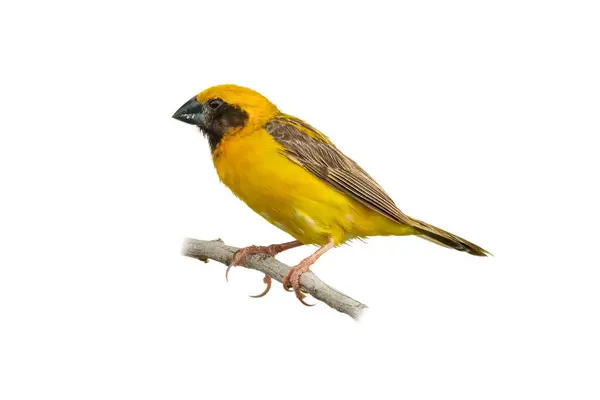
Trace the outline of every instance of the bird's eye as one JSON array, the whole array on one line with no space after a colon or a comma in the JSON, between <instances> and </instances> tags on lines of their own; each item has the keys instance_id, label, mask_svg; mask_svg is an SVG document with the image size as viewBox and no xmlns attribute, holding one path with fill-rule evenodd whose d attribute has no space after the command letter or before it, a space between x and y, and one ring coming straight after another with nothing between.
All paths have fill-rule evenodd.
<instances>
[{"instance_id":1,"label":"bird's eye","mask_svg":"<svg viewBox=\"0 0 600 400\"><path fill-rule=\"evenodd\" d=\"M214 110L218 108L223 102L222 100L218 99L213 99L209 101L208 104L209 107Z\"/></svg>"}]
</instances>

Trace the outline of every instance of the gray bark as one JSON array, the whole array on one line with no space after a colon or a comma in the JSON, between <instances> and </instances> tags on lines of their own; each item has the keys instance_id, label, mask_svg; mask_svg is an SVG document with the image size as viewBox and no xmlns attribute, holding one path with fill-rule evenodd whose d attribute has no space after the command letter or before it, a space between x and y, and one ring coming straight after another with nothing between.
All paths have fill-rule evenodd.
<instances>
[{"instance_id":1,"label":"gray bark","mask_svg":"<svg viewBox=\"0 0 600 400\"><path fill-rule=\"evenodd\" d=\"M361 315L368 307L326 284L322 281L312 272L308 272L301 275L300 279L300 283L302 290L336 310L358 320ZM238 248L226 245L221 239L206 241L194 239L187 239L184 244L183 249L183 255L189 257L198 259L206 262L210 259L228 266L231 262L233 255ZM244 267L262 272L269 275L275 280L281 282L291 268L287 265L280 262L268 255L252 255L247 257Z\"/></svg>"}]
</instances>

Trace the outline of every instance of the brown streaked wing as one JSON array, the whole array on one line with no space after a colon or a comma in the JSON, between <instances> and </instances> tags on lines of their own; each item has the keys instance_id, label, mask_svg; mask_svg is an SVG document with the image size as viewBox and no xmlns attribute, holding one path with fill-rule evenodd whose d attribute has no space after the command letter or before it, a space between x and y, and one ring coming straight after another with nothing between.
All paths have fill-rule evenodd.
<instances>
[{"instance_id":1,"label":"brown streaked wing","mask_svg":"<svg viewBox=\"0 0 600 400\"><path fill-rule=\"evenodd\" d=\"M349 196L360 203L401 224L411 225L411 219L399 210L393 201L377 183L355 162L346 156L340 151L321 133L302 121L289 116L274 118L265 125L266 131L284 148L283 152L289 159L303 167L317 177L339 191ZM298 126L304 129L309 129L313 131L313 135L309 135L301 131Z\"/></svg>"}]
</instances>

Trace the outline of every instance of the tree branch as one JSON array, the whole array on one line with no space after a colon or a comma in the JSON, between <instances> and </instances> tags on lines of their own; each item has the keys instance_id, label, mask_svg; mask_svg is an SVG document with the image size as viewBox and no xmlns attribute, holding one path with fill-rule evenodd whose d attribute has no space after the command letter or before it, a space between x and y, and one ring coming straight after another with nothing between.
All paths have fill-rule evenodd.
<instances>
[{"instance_id":1,"label":"tree branch","mask_svg":"<svg viewBox=\"0 0 600 400\"><path fill-rule=\"evenodd\" d=\"M357 320L368 307L331 287L323 282L313 272L308 272L301 275L300 280L301 287L315 298L323 302L339 312L344 313ZM207 262L209 258L225 265L230 265L233 255L238 248L226 245L221 239L207 241L192 239L187 239L184 244L182 255L197 259ZM291 268L272 257L267 255L252 255L247 257L244 267L262 272L281 282Z\"/></svg>"}]
</instances>

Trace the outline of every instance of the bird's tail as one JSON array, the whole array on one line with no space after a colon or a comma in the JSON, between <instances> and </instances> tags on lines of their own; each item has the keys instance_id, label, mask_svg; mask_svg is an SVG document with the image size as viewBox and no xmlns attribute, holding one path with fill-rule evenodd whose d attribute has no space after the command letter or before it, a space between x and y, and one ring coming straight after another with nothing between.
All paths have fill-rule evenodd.
<instances>
[{"instance_id":1,"label":"bird's tail","mask_svg":"<svg viewBox=\"0 0 600 400\"><path fill-rule=\"evenodd\" d=\"M466 240L441 229L416 219L411 219L413 226L416 230L419 237L442 246L466 252L476 256L485 256L492 255L488 251Z\"/></svg>"}]
</instances>

